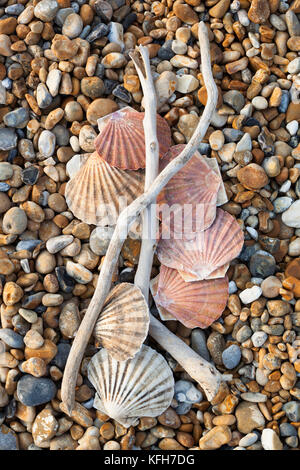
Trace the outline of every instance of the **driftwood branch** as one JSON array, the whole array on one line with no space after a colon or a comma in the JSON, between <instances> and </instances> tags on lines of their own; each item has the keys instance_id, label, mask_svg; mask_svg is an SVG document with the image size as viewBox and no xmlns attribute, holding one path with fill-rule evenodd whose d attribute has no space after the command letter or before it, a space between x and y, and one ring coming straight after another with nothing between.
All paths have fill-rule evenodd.
<instances>
[{"instance_id":1,"label":"driftwood branch","mask_svg":"<svg viewBox=\"0 0 300 470\"><path fill-rule=\"evenodd\" d=\"M130 55L135 65L143 91L145 112L143 124L144 128L146 157L145 187L144 190L147 191L157 176L159 164L159 145L157 137L156 118L156 93L153 78L151 72L148 49L146 47L140 46L138 50L131 53ZM135 283L141 290L147 302L148 301L150 277L154 252L156 247L155 230L158 225L155 214L152 214L151 205L149 205L143 213L142 222L142 242L138 266L135 278ZM152 203L153 205L156 201L156 197ZM140 61L139 53L143 61Z\"/></svg>"},{"instance_id":2,"label":"driftwood branch","mask_svg":"<svg viewBox=\"0 0 300 470\"><path fill-rule=\"evenodd\" d=\"M123 243L124 235L137 217L154 201L160 192L169 181L190 159L198 147L206 132L217 103L218 92L212 76L210 60L210 52L207 29L202 21L199 25L199 37L203 78L207 91L207 103L194 134L180 155L170 162L164 170L158 175L145 193L139 197L123 210L118 219L109 247L107 251L94 294L74 340L65 369L62 384L62 400L68 413L71 414L74 406L75 387L77 376L83 355L97 319L110 289L112 277ZM186 351L187 346L178 337L173 338L172 333L151 315L150 333L162 347L169 351L194 379L200 383L209 398L218 395L221 381L221 376L218 371L189 348L189 354L184 357L180 351ZM216 379L208 384L206 379L211 375L215 375Z\"/></svg>"}]
</instances>

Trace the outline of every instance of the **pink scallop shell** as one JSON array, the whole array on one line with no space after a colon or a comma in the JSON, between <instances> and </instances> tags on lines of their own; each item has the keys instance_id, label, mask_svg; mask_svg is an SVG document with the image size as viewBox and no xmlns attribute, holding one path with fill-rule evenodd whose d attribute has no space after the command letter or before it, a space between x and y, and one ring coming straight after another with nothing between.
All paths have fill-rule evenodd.
<instances>
[{"instance_id":1,"label":"pink scallop shell","mask_svg":"<svg viewBox=\"0 0 300 470\"><path fill-rule=\"evenodd\" d=\"M102 159L94 152L70 181L66 184L65 196L66 202L69 208L78 219L86 223L103 226L108 225L115 225L119 214L123 209L144 192L144 171L126 171L112 167Z\"/></svg>"},{"instance_id":2,"label":"pink scallop shell","mask_svg":"<svg viewBox=\"0 0 300 470\"><path fill-rule=\"evenodd\" d=\"M164 309L171 315L172 315L184 325L189 328L196 328L194 327L206 328L219 318L224 310L228 299L228 281L227 277L213 280L207 280L192 282L185 282L176 270L169 268L165 266L161 266L158 283L157 291L154 297L155 302L157 306Z\"/></svg>"},{"instance_id":3,"label":"pink scallop shell","mask_svg":"<svg viewBox=\"0 0 300 470\"><path fill-rule=\"evenodd\" d=\"M99 135L95 140L95 147L99 156L112 166L121 169L125 169L136 170L141 168L145 168L145 143L143 123L144 113L138 112L129 107L125 107L105 117L105 121L98 123L101 130ZM171 145L171 134L169 126L166 120L157 114L157 137L159 145L159 155L161 159Z\"/></svg>"},{"instance_id":4,"label":"pink scallop shell","mask_svg":"<svg viewBox=\"0 0 300 470\"><path fill-rule=\"evenodd\" d=\"M175 175L171 179L157 198L158 206L158 215L162 222L171 226L171 230L177 232L181 232L184 225L186 231L202 231L208 228L213 222L215 218L218 192L222 181L219 175L209 167L204 158L196 151L190 161ZM185 145L177 145L170 148L160 163L160 171L164 170L168 163L178 156L185 147ZM167 215L160 211L166 210L167 214L171 208L175 209Z\"/></svg>"},{"instance_id":5,"label":"pink scallop shell","mask_svg":"<svg viewBox=\"0 0 300 470\"><path fill-rule=\"evenodd\" d=\"M243 246L244 239L243 232L233 216L221 209L217 209L217 215L215 221L208 229L203 232L199 232L189 238L185 237L178 239L173 236L170 238L165 238L163 229L157 249L157 256L161 263L171 268L178 270L182 276L182 271L189 274L193 279L189 278L189 280L203 280L208 278L215 271L224 266L238 256Z\"/></svg>"}]
</instances>

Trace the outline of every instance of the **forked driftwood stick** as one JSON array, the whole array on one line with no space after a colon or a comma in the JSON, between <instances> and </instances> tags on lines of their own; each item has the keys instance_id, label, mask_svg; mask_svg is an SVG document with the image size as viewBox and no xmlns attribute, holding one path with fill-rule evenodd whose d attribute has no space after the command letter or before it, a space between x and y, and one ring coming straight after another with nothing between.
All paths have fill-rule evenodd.
<instances>
[{"instance_id":1,"label":"forked driftwood stick","mask_svg":"<svg viewBox=\"0 0 300 470\"><path fill-rule=\"evenodd\" d=\"M166 167L155 179L146 192L139 197L123 210L119 217L110 243L107 251L94 294L74 340L66 365L63 377L61 395L68 414L72 412L74 405L75 388L77 376L83 355L97 319L110 289L113 274L124 240L124 233L128 233L129 227L140 214L154 201L160 192L169 181L193 156L206 132L217 103L218 92L212 76L210 58L210 51L207 28L202 21L199 25L199 38L203 78L207 91L207 103L194 134L180 155L170 162ZM210 364L204 360L188 347L157 320L151 316L150 333L159 344L173 355L185 370L199 383L207 393L208 398L217 397L222 387L221 374ZM188 350L188 354L184 355Z\"/></svg>"}]
</instances>

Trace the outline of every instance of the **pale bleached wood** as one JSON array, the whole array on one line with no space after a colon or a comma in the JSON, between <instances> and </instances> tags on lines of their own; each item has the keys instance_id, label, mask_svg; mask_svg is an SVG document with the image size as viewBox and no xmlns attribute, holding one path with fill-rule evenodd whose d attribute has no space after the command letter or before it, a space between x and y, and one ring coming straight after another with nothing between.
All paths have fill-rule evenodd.
<instances>
[{"instance_id":1,"label":"pale bleached wood","mask_svg":"<svg viewBox=\"0 0 300 470\"><path fill-rule=\"evenodd\" d=\"M212 76L210 58L210 51L207 28L202 21L198 27L203 79L207 90L207 103L194 134L180 155L170 162L167 166L155 179L147 191L123 210L119 217L103 263L94 294L74 340L65 368L62 384L61 394L66 410L70 414L74 407L75 386L78 373L85 349L93 330L96 321L110 289L112 277L124 240L124 233L128 233L128 229L134 221L156 198L159 193L174 175L190 160L205 134L208 127L217 103L218 92ZM198 367L196 360L190 359L188 354L186 362L177 352L178 361L189 373L193 372L193 378L201 384L206 391L206 378L212 365L208 363L198 356ZM163 341L161 332L166 335L171 332L162 325L158 328L157 322L151 318L152 325L150 329L154 338L162 342L162 347L168 348L169 340ZM207 383L208 396L218 395L220 382L216 379L215 383L216 391L210 390L215 386ZM184 343L177 337L175 346L169 347L173 351L176 347L179 352ZM215 368L217 378L219 373Z\"/></svg>"},{"instance_id":2,"label":"pale bleached wood","mask_svg":"<svg viewBox=\"0 0 300 470\"><path fill-rule=\"evenodd\" d=\"M146 163L144 192L146 192L154 181L158 174L159 162L159 145L157 137L156 92L150 66L148 48L140 46L138 50L131 53L130 55L135 65L141 84L144 97L144 106L145 110L143 123L145 139ZM149 206L144 211L142 217L142 242L137 270L134 283L140 288L147 302L149 294L149 286L153 257L156 246L155 230L158 225L155 215L151 209L156 202L156 197ZM142 59L141 63L139 53Z\"/></svg>"}]
</instances>

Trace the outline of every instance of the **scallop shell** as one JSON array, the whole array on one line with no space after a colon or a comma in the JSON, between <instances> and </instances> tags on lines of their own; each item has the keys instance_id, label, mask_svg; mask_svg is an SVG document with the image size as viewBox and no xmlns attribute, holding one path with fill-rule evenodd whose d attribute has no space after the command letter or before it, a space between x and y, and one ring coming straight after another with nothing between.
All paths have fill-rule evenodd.
<instances>
[{"instance_id":1,"label":"scallop shell","mask_svg":"<svg viewBox=\"0 0 300 470\"><path fill-rule=\"evenodd\" d=\"M219 268L223 267L232 260L238 256L243 246L244 237L241 228L234 218L228 213L218 208L216 218L211 227L203 232L199 232L190 238L177 239L174 237L167 239L162 236L158 244L157 251L157 256L161 263L171 268L177 269L182 276L182 271L193 276L193 280L200 280L207 279L215 271Z\"/></svg>"},{"instance_id":2,"label":"scallop shell","mask_svg":"<svg viewBox=\"0 0 300 470\"><path fill-rule=\"evenodd\" d=\"M157 198L159 211L167 210L165 215L163 211L159 216L165 225L171 225L171 230L177 232L182 232L182 227L184 227L185 232L202 231L208 228L214 221L216 214L216 208L218 191L221 183L221 178L209 166L201 155L196 151L190 161L175 175L171 179ZM160 162L160 171L164 170L168 163L178 156L185 147L185 145L176 145L171 148ZM173 206L173 210L170 217L168 213Z\"/></svg>"},{"instance_id":3,"label":"scallop shell","mask_svg":"<svg viewBox=\"0 0 300 470\"><path fill-rule=\"evenodd\" d=\"M120 423L127 428L136 425L140 417L155 417L160 415L169 407L173 397L174 391L174 383L173 374L165 359L159 353L147 346L143 345L141 349L132 359L122 362L118 362L104 349L93 356L88 366L88 378L95 388L97 393L94 402L94 407Z\"/></svg>"},{"instance_id":4,"label":"scallop shell","mask_svg":"<svg viewBox=\"0 0 300 470\"><path fill-rule=\"evenodd\" d=\"M160 305L158 304L156 304L157 309L159 313L160 317L163 321L177 320L174 316L170 314L167 310ZM150 288L153 298L154 298L157 293L159 279L159 275L158 275L150 281Z\"/></svg>"},{"instance_id":5,"label":"scallop shell","mask_svg":"<svg viewBox=\"0 0 300 470\"><path fill-rule=\"evenodd\" d=\"M129 107L125 107L105 117L105 121L98 119L98 125L100 132L99 136L95 140L95 147L99 156L112 166L122 169L136 170L141 168L145 168L145 141L143 124L144 114L137 111ZM157 137L159 145L159 155L161 159L171 145L171 134L169 126L166 120L157 114Z\"/></svg>"},{"instance_id":6,"label":"scallop shell","mask_svg":"<svg viewBox=\"0 0 300 470\"><path fill-rule=\"evenodd\" d=\"M133 357L138 352L148 333L149 323L149 317L148 306L140 289L132 284L126 283L121 283L112 289L105 302L99 318L96 323L94 330L94 336L100 343L117 361L123 361Z\"/></svg>"},{"instance_id":7,"label":"scallop shell","mask_svg":"<svg viewBox=\"0 0 300 470\"><path fill-rule=\"evenodd\" d=\"M157 292L154 298L157 308L163 308L171 315L172 315L184 325L189 328L196 328L194 327L206 328L220 317L226 306L228 295L228 281L227 277L219 279L198 281L194 282L185 282L177 271L165 266L161 266L158 283Z\"/></svg>"},{"instance_id":8,"label":"scallop shell","mask_svg":"<svg viewBox=\"0 0 300 470\"><path fill-rule=\"evenodd\" d=\"M143 193L144 189L144 171L126 171L111 167L94 152L87 161L70 181L66 184L65 196L66 202L69 208L76 217L85 223L103 226L116 224L119 213L135 199Z\"/></svg>"},{"instance_id":9,"label":"scallop shell","mask_svg":"<svg viewBox=\"0 0 300 470\"><path fill-rule=\"evenodd\" d=\"M220 177L221 181L217 196L217 206L220 206L228 202L228 198L222 178L219 166L217 161L216 158L212 158L204 157L205 161L214 172Z\"/></svg>"}]
</instances>

